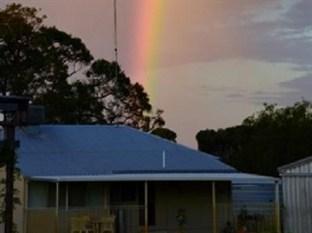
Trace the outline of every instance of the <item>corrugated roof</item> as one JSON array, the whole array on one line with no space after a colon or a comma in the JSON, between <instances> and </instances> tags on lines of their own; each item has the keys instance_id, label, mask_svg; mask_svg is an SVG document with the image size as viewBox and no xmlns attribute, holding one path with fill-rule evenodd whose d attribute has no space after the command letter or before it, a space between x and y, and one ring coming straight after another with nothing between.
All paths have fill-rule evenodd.
<instances>
[{"instance_id":1,"label":"corrugated roof","mask_svg":"<svg viewBox=\"0 0 312 233\"><path fill-rule=\"evenodd\" d=\"M311 156L304 158L285 165L278 167L278 169L279 173L283 173L284 172L288 169L294 168L299 166L302 165L306 164L311 163L312 159L312 156Z\"/></svg>"},{"instance_id":2,"label":"corrugated roof","mask_svg":"<svg viewBox=\"0 0 312 233\"><path fill-rule=\"evenodd\" d=\"M124 126L82 125L43 125L17 129L16 138L20 141L20 147L18 151L18 166L24 176L32 177L63 176L91 176L119 174L176 173L229 173L236 172L235 169L221 162L214 156L200 152L155 136Z\"/></svg>"}]
</instances>

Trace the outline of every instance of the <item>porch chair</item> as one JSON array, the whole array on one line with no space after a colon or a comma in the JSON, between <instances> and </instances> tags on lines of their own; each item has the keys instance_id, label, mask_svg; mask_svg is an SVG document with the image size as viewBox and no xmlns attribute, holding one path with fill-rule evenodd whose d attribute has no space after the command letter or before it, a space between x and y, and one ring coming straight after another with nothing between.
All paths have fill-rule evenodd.
<instances>
[{"instance_id":1,"label":"porch chair","mask_svg":"<svg viewBox=\"0 0 312 233\"><path fill-rule=\"evenodd\" d=\"M70 232L73 233L95 233L94 227L93 224L92 224L89 216L82 216L78 217L72 217L70 223Z\"/></svg>"},{"instance_id":2,"label":"porch chair","mask_svg":"<svg viewBox=\"0 0 312 233\"><path fill-rule=\"evenodd\" d=\"M106 216L101 218L101 229L99 233L114 233L115 229L115 216Z\"/></svg>"}]
</instances>

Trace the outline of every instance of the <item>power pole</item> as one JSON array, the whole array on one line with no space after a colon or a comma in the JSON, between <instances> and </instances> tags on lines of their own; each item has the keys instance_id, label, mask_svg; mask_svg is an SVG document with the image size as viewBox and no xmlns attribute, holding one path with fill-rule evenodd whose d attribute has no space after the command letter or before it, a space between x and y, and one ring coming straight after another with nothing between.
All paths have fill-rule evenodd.
<instances>
[{"instance_id":1,"label":"power pole","mask_svg":"<svg viewBox=\"0 0 312 233\"><path fill-rule=\"evenodd\" d=\"M15 127L12 125L7 125L3 127L4 129L4 146L6 147L7 157L5 163L5 171L6 175L5 182L5 190L6 190L4 199L5 203L4 221L5 225L5 233L12 233L13 231L13 220L14 198L14 181L15 159Z\"/></svg>"},{"instance_id":2,"label":"power pole","mask_svg":"<svg viewBox=\"0 0 312 233\"><path fill-rule=\"evenodd\" d=\"M4 233L13 233L13 220L14 198L14 175L16 158L15 157L15 149L18 143L15 140L15 127L23 125L27 123L27 117L29 98L12 96L0 96L0 110L3 116L3 119L0 124L3 128L2 152L6 152L1 156L5 156L4 160L5 169L6 173L5 186L5 195L4 200L5 204L4 217Z\"/></svg>"}]
</instances>

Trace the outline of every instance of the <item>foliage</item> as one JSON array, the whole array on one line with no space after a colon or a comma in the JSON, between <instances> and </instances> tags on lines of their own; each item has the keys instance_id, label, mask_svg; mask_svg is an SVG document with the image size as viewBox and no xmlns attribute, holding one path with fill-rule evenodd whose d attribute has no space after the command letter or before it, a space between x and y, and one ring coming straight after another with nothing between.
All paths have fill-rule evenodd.
<instances>
[{"instance_id":1,"label":"foliage","mask_svg":"<svg viewBox=\"0 0 312 233\"><path fill-rule=\"evenodd\" d=\"M93 58L89 51L80 39L70 35L53 27L47 27L43 25L44 16L39 16L38 10L34 8L24 7L19 4L10 4L5 9L0 11L0 86L2 95L18 95L31 96L35 103L46 104L48 109L47 116L50 121L68 122L70 118L68 115L74 112L64 111L64 106L68 107L68 110L75 110L75 106L77 99L74 90L76 82L72 81L71 78L89 64Z\"/></svg>"},{"instance_id":2,"label":"foliage","mask_svg":"<svg viewBox=\"0 0 312 233\"><path fill-rule=\"evenodd\" d=\"M37 9L23 6L19 4L10 4L4 9L0 10L0 94L5 95L22 95L31 96L35 104L43 104L46 108L46 121L52 123L81 123L125 124L148 131L152 130L158 125L164 125L164 120L158 113L151 115L152 108L148 95L140 84L132 83L116 62L110 62L103 59L94 60L89 50L80 39L72 36L54 27L45 26L43 23L46 16L42 16Z\"/></svg>"},{"instance_id":3,"label":"foliage","mask_svg":"<svg viewBox=\"0 0 312 233\"><path fill-rule=\"evenodd\" d=\"M11 147L9 142L5 141L1 144L0 155L0 167L1 167L9 161L13 160L14 163L16 163L16 153L10 149ZM5 179L1 177L0 182L0 200L4 200L5 196L6 189L5 186ZM14 188L13 193L13 206L20 205L21 203L19 198L18 197L20 191ZM4 223L5 211L5 205L4 201L0 203L0 223ZM16 167L15 170L13 178L13 182L20 179L20 170ZM14 226L13 232L17 232L16 228L16 224L13 223L13 228Z\"/></svg>"},{"instance_id":4,"label":"foliage","mask_svg":"<svg viewBox=\"0 0 312 233\"><path fill-rule=\"evenodd\" d=\"M171 141L176 142L177 134L173 131L167 128L158 128L154 129L151 133L160 137L167 139Z\"/></svg>"},{"instance_id":5,"label":"foliage","mask_svg":"<svg viewBox=\"0 0 312 233\"><path fill-rule=\"evenodd\" d=\"M93 88L94 98L98 100L101 104L105 122L111 124L121 124L125 123L134 127L141 128L145 119L145 112L150 112L152 108L149 102L148 96L145 92L143 87L139 83L132 84L130 80L120 68L118 64L109 62L103 59L101 59L93 62L86 74L88 78L88 85Z\"/></svg>"},{"instance_id":6,"label":"foliage","mask_svg":"<svg viewBox=\"0 0 312 233\"><path fill-rule=\"evenodd\" d=\"M263 110L246 118L241 125L224 129L214 130L204 130L199 132L196 136L198 143L199 149L206 152L219 155L224 161L234 166L242 171L268 175L277 175L277 168L282 165L292 162L312 154L312 145L309 140L312 136L312 103L303 100L303 101L296 103L292 106L282 108L278 108L277 105L271 105L265 104Z\"/></svg>"},{"instance_id":7,"label":"foliage","mask_svg":"<svg viewBox=\"0 0 312 233\"><path fill-rule=\"evenodd\" d=\"M90 63L92 56L80 39L72 37L68 34L53 27L47 27L42 24L45 16L38 16L38 11L34 8L23 7L19 4L12 4L7 6L4 10L0 11L0 73L1 93L4 95L9 93L13 95L30 95L35 97L58 87L64 88L69 84L65 81L71 76L76 73L85 65Z\"/></svg>"}]
</instances>

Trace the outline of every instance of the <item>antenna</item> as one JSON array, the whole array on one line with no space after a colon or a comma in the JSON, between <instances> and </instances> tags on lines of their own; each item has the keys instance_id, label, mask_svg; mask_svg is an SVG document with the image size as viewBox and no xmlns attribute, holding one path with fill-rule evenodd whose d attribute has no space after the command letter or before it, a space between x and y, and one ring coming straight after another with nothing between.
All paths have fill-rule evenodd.
<instances>
[{"instance_id":1,"label":"antenna","mask_svg":"<svg viewBox=\"0 0 312 233\"><path fill-rule=\"evenodd\" d=\"M162 157L162 168L166 168L166 154L165 150L163 150Z\"/></svg>"},{"instance_id":2,"label":"antenna","mask_svg":"<svg viewBox=\"0 0 312 233\"><path fill-rule=\"evenodd\" d=\"M118 29L117 12L117 0L113 0L114 16L114 54L115 64L115 78L117 78L118 72Z\"/></svg>"}]
</instances>

